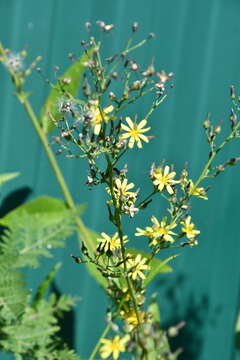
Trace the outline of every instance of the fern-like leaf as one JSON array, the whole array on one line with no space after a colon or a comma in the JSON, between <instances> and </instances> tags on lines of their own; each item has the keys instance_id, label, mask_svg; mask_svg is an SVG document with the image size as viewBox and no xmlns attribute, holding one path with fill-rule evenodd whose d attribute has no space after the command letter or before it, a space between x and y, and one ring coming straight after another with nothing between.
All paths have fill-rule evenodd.
<instances>
[{"instance_id":1,"label":"fern-like leaf","mask_svg":"<svg viewBox=\"0 0 240 360\"><path fill-rule=\"evenodd\" d=\"M30 214L26 212L16 215L12 219L10 229L6 230L2 238L2 242L0 245L0 253L10 256L15 257L15 261L13 266L18 267L30 266L35 267L39 266L39 257L51 257L51 252L49 251L53 248L64 247L64 239L70 236L74 229L74 217L70 210L66 210L64 220L62 217L59 219L55 218L54 221L48 222L46 224L45 214Z\"/></svg>"},{"instance_id":2,"label":"fern-like leaf","mask_svg":"<svg viewBox=\"0 0 240 360\"><path fill-rule=\"evenodd\" d=\"M7 269L6 267L0 266L0 270L1 274L0 279L0 318L2 323L9 324L14 321L18 321L23 313L27 302L27 298L28 292L24 287L24 281L22 275L16 271L11 269ZM4 260L4 256L0 256L0 262Z\"/></svg>"}]
</instances>

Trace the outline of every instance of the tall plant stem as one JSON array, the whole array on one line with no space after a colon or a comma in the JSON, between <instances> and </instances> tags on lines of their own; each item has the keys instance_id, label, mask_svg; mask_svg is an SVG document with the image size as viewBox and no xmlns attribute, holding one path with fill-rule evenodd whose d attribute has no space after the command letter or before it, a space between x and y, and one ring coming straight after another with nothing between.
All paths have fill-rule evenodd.
<instances>
[{"instance_id":1,"label":"tall plant stem","mask_svg":"<svg viewBox=\"0 0 240 360\"><path fill-rule=\"evenodd\" d=\"M113 181L114 177L113 172L113 165L108 155L105 155L108 166L109 181L108 184L113 203L114 208L115 210L114 219L113 223L117 228L120 241L122 261L124 267L124 271L126 278L128 290L132 301L134 310L138 324L137 327L137 334L138 338L142 351L141 359L145 359L145 355L147 356L146 350L140 336L141 328L142 328L141 323L137 302L135 295L134 288L132 282L127 273L127 265L126 250L124 245L123 234L121 215L120 207L116 200L114 192L114 185Z\"/></svg>"},{"instance_id":2,"label":"tall plant stem","mask_svg":"<svg viewBox=\"0 0 240 360\"><path fill-rule=\"evenodd\" d=\"M16 95L19 101L23 106L35 129L46 153L50 164L55 175L57 181L61 189L67 204L70 209L75 209L75 204L69 190L62 173L58 165L55 157L48 143L48 140L40 125L34 112L31 105L22 92L17 92ZM94 243L89 233L82 220L78 217L76 217L76 221L79 229L79 235L81 239L85 242L87 247L88 247L89 251L93 252L95 248Z\"/></svg>"}]
</instances>

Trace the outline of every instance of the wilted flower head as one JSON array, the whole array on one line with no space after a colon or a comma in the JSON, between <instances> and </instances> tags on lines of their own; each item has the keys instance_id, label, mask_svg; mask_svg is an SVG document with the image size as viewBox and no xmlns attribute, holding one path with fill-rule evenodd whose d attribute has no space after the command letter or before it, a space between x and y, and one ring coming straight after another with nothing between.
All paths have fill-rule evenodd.
<instances>
[{"instance_id":1,"label":"wilted flower head","mask_svg":"<svg viewBox=\"0 0 240 360\"><path fill-rule=\"evenodd\" d=\"M20 71L23 67L23 60L22 56L18 53L11 53L11 52L7 54L6 66L12 71L16 73Z\"/></svg>"},{"instance_id":2,"label":"wilted flower head","mask_svg":"<svg viewBox=\"0 0 240 360\"><path fill-rule=\"evenodd\" d=\"M58 112L61 113L74 113L72 112L76 111L76 103L72 100L68 98L64 97L62 97L58 99Z\"/></svg>"},{"instance_id":3,"label":"wilted flower head","mask_svg":"<svg viewBox=\"0 0 240 360\"><path fill-rule=\"evenodd\" d=\"M164 70L161 71L156 73L156 74L159 78L159 85L164 86L164 84L168 81L173 77L173 73L172 72L167 74Z\"/></svg>"}]
</instances>

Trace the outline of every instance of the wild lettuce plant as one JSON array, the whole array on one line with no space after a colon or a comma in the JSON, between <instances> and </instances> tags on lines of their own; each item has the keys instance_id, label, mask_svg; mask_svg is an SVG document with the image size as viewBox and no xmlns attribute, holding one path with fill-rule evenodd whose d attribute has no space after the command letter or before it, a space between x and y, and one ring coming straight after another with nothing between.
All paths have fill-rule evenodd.
<instances>
[{"instance_id":1,"label":"wild lettuce plant","mask_svg":"<svg viewBox=\"0 0 240 360\"><path fill-rule=\"evenodd\" d=\"M39 57L27 69L23 65L24 52L16 54L0 46L1 61L5 66L11 77L16 90L16 96L32 122L45 150L78 230L81 252L71 256L77 264L85 264L90 272L103 287L110 300L106 318L106 327L88 359L92 360L98 357L119 359L127 353L131 354L132 359L154 359L171 360L176 359L182 350L171 351L167 337L176 335L183 325L181 323L167 330L163 330L160 323L159 309L154 296L147 300L146 288L157 275L170 270L168 263L176 257L175 253L170 257L162 261L157 256L164 249L197 246L200 231L191 214L191 201L193 197L207 201L209 192L208 183L224 171L227 166L237 165L240 157L235 156L221 164L216 164L217 156L227 143L240 138L238 115L239 109L239 99L236 95L234 87L229 88L232 104L229 133L221 143L218 139L218 135L221 131L221 126L212 124L209 115L203 124L209 148L205 165L197 178L193 180L185 166L179 174L174 170L174 166L160 159L158 164L152 164L149 158L149 193L142 194L138 187L142 184L134 184L128 174L128 166L121 167L121 162L134 147L141 152L154 137L151 128L152 115L166 98L172 86L173 74L154 67L154 63L150 58L148 67L144 68L133 58L134 52L153 38L155 34L150 34L140 42L135 41L138 24L132 24L131 35L124 49L104 57L101 49L107 45L107 38L101 44L91 33L91 23L86 23L88 38L81 42L83 55L79 58L72 54L68 55L72 62L68 70L53 83L48 80L51 90L39 116L35 115L29 100L29 93L24 90L25 79L35 70L42 75L42 70L38 65ZM88 168L86 183L89 189L103 183L108 197L106 204L108 212L108 220L112 225L113 232L109 233L102 227L97 235L88 229L77 214L75 205L52 150L53 145L57 154L87 162ZM160 195L167 203L166 213L152 215L147 226L136 225L135 237L144 237L149 252L133 249L123 225L123 218L128 217L130 221L137 221L138 214L146 209L154 199L159 199ZM25 358L22 348L8 345L15 336L14 328L12 332L2 328L7 339L1 342L2 349L12 351L20 359ZM138 113L133 114L130 105L146 99L151 103L143 118L138 119ZM98 20L97 24L105 34L114 30L114 26ZM29 358L38 359L54 359L59 357L47 357L47 350L40 356L34 349ZM52 146L48 137L53 128L56 133ZM45 309L53 302L58 300L51 298L42 305ZM19 312L18 316L22 322L26 312ZM8 243L4 234L3 247ZM11 249L21 258L21 252ZM10 229L14 234L14 227L11 223ZM36 237L32 234L32 243ZM4 310L4 304L0 302Z\"/></svg>"}]
</instances>

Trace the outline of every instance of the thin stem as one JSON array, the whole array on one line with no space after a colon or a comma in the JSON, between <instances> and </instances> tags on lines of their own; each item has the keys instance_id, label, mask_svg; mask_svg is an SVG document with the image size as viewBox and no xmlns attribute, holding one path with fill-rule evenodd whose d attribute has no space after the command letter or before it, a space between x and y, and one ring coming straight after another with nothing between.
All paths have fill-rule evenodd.
<instances>
[{"instance_id":1,"label":"thin stem","mask_svg":"<svg viewBox=\"0 0 240 360\"><path fill-rule=\"evenodd\" d=\"M53 153L48 143L47 137L43 131L31 106L31 105L24 95L22 91L17 92L17 97L19 101L23 106L31 121L37 133L47 155L49 161L58 183L61 189L67 204L70 209L75 209L75 205L71 195L64 178ZM93 252L95 250L95 246L87 229L82 221L79 217L76 217L76 221L79 228L79 235L81 239L85 241L89 251Z\"/></svg>"},{"instance_id":2,"label":"thin stem","mask_svg":"<svg viewBox=\"0 0 240 360\"><path fill-rule=\"evenodd\" d=\"M99 347L101 344L101 340L106 336L110 329L111 328L109 324L105 327L105 328L101 335L90 356L88 360L93 360L97 352ZM119 304L117 309L113 315L112 319L113 319L117 316L118 316L120 310L125 299L124 300L124 296L123 296Z\"/></svg>"},{"instance_id":3,"label":"thin stem","mask_svg":"<svg viewBox=\"0 0 240 360\"><path fill-rule=\"evenodd\" d=\"M153 192L148 195L145 199L135 206L138 208L141 208L144 203L145 203L153 196L157 193L159 192L156 190L153 191Z\"/></svg>"},{"instance_id":4,"label":"thin stem","mask_svg":"<svg viewBox=\"0 0 240 360\"><path fill-rule=\"evenodd\" d=\"M131 280L128 276L127 273L126 254L126 250L124 245L123 234L122 223L121 218L120 207L116 200L113 187L114 187L113 180L113 166L110 160L108 155L106 153L106 158L108 165L108 172L110 181L108 183L115 210L114 219L114 223L118 230L118 234L119 236L121 249L122 261L124 268L124 272L126 276L126 279L129 293L133 303L133 307L135 312L138 324L137 330L137 334L140 346L141 345L143 358L146 353L146 350L143 343L142 342L139 335L139 331L141 328L141 322L137 303L134 292L134 288Z\"/></svg>"},{"instance_id":5,"label":"thin stem","mask_svg":"<svg viewBox=\"0 0 240 360\"><path fill-rule=\"evenodd\" d=\"M128 48L123 52L125 55L134 50L144 45L147 41L147 39L145 39L140 42L129 48Z\"/></svg>"},{"instance_id":6,"label":"thin stem","mask_svg":"<svg viewBox=\"0 0 240 360\"><path fill-rule=\"evenodd\" d=\"M160 99L153 103L152 107L149 110L146 116L145 117L146 120L148 120L148 119L157 107L166 99L167 95L166 93L165 95L160 98Z\"/></svg>"},{"instance_id":7,"label":"thin stem","mask_svg":"<svg viewBox=\"0 0 240 360\"><path fill-rule=\"evenodd\" d=\"M230 140L234 138L237 134L237 132L240 127L240 121L235 128L234 128L230 134L219 146L216 150L211 153L209 158L200 175L194 184L191 190L187 195L180 203L176 212L172 219L172 222L175 222L178 218L181 212L181 207L188 202L194 192L203 179L206 178L213 162L217 155Z\"/></svg>"},{"instance_id":8,"label":"thin stem","mask_svg":"<svg viewBox=\"0 0 240 360\"><path fill-rule=\"evenodd\" d=\"M93 360L98 351L99 348L101 344L101 340L106 336L110 329L110 325L107 325L103 332L102 333L100 337L91 354L88 360Z\"/></svg>"},{"instance_id":9,"label":"thin stem","mask_svg":"<svg viewBox=\"0 0 240 360\"><path fill-rule=\"evenodd\" d=\"M115 114L116 114L121 111L125 109L129 104L133 103L141 97L147 94L153 90L155 88L153 87L150 88L144 91L139 91L139 93L124 104L120 106L116 109Z\"/></svg>"},{"instance_id":10,"label":"thin stem","mask_svg":"<svg viewBox=\"0 0 240 360\"><path fill-rule=\"evenodd\" d=\"M66 200L66 201L70 208L74 208L74 203L70 193L64 179L62 174L56 162L56 160L53 154L51 149L48 144L48 142L40 126L38 121L28 100L26 100L21 103L29 116L35 129L46 152L50 163L55 175L57 180Z\"/></svg>"}]
</instances>

